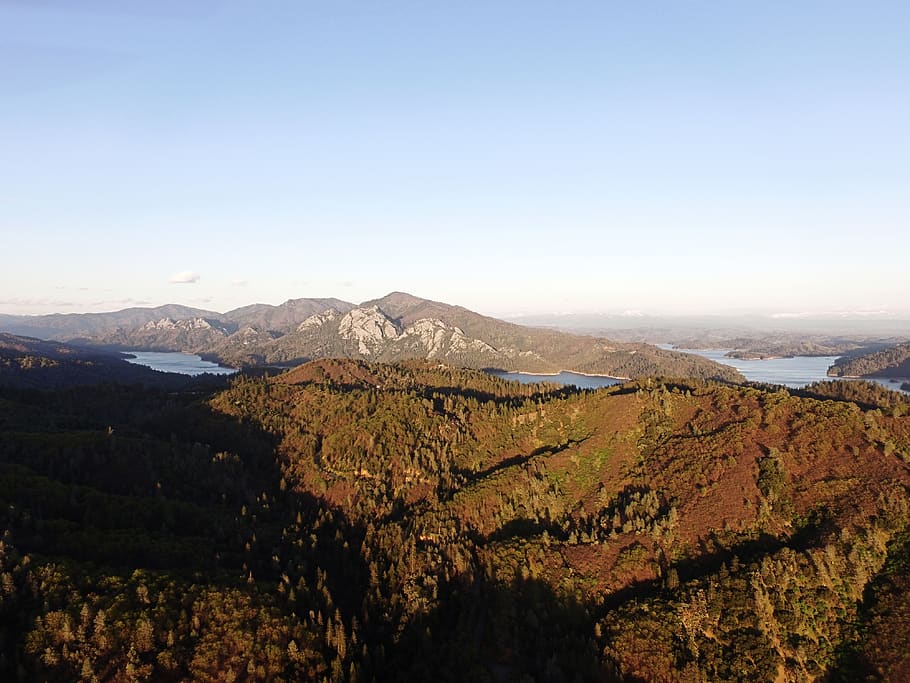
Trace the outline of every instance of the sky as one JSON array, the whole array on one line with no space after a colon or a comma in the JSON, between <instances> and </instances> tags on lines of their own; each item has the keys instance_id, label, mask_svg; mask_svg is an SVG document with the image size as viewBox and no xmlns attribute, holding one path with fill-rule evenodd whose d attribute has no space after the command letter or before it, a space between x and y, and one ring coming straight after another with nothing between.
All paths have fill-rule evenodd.
<instances>
[{"instance_id":1,"label":"sky","mask_svg":"<svg viewBox=\"0 0 910 683\"><path fill-rule=\"evenodd\" d=\"M0 313L84 312L176 302L222 312L248 303L331 296L358 303L397 290L495 315L584 312L705 313L908 312L910 299L910 3L903 1L593 2L219 1L0 0Z\"/></svg>"}]
</instances>

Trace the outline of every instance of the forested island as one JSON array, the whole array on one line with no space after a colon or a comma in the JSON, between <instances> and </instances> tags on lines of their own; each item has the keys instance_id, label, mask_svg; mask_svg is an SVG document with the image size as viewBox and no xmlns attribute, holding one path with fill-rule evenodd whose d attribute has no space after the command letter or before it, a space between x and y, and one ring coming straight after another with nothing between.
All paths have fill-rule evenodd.
<instances>
[{"instance_id":1,"label":"forested island","mask_svg":"<svg viewBox=\"0 0 910 683\"><path fill-rule=\"evenodd\" d=\"M383 363L338 359L311 362L279 375L216 378L217 385L72 384L45 391L15 380L0 385L0 514L5 531L0 546L0 676L5 680L414 680L860 680L869 675L901 680L910 663L905 614L910 613L910 400L873 384L830 382L797 391L687 379L644 379L596 391L509 382L475 371L427 361Z\"/></svg>"},{"instance_id":2,"label":"forested island","mask_svg":"<svg viewBox=\"0 0 910 683\"><path fill-rule=\"evenodd\" d=\"M744 336L726 339L696 337L674 343L674 347L695 349L714 348L730 348L727 357L749 360L760 360L800 356L826 356L841 355L871 348L880 348L881 344L872 342L849 339L811 336L795 335L780 335Z\"/></svg>"}]
</instances>

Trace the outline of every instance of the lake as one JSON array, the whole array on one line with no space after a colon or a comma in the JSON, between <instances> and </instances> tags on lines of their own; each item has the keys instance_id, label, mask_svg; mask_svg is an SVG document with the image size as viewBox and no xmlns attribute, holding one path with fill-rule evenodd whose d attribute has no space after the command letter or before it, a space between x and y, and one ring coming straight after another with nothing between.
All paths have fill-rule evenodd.
<instances>
[{"instance_id":1,"label":"lake","mask_svg":"<svg viewBox=\"0 0 910 683\"><path fill-rule=\"evenodd\" d=\"M190 375L197 375L205 373L223 375L236 373L236 369L222 367L209 361L204 360L198 355L176 352L127 351L133 358L125 358L128 362L146 366L158 371Z\"/></svg>"},{"instance_id":2,"label":"lake","mask_svg":"<svg viewBox=\"0 0 910 683\"><path fill-rule=\"evenodd\" d=\"M670 344L658 344L660 348L695 354L735 368L749 381L783 385L788 387L799 388L816 381L827 381L837 379L826 375L828 368L837 360L838 356L799 356L761 360L745 360L724 356L732 349L675 349ZM892 378L866 378L889 389L901 391L900 384L907 379L896 378L897 382L891 382Z\"/></svg>"},{"instance_id":3,"label":"lake","mask_svg":"<svg viewBox=\"0 0 910 683\"><path fill-rule=\"evenodd\" d=\"M837 356L810 357L802 356L761 360L746 360L729 358L724 355L730 349L674 349L669 344L659 344L660 348L692 353L736 368L750 381L777 384L798 388L813 382L834 379L826 376L827 368L836 360ZM233 374L237 369L221 367L194 354L172 352L128 351L135 358L126 358L130 362L146 366L159 371L191 375L207 373L220 375ZM546 382L562 385L572 385L584 389L595 389L618 384L622 381L608 376L587 375L565 371L551 375L496 371L489 371L492 375L526 384ZM889 378L868 378L889 389L900 391L900 383L908 380L899 378L896 384Z\"/></svg>"},{"instance_id":4,"label":"lake","mask_svg":"<svg viewBox=\"0 0 910 683\"><path fill-rule=\"evenodd\" d=\"M564 371L557 374L543 375L490 370L489 373L501 378L526 384L546 382L563 385L572 385L584 389L595 389L610 386L621 383L623 381L611 377L594 375L587 375Z\"/></svg>"}]
</instances>

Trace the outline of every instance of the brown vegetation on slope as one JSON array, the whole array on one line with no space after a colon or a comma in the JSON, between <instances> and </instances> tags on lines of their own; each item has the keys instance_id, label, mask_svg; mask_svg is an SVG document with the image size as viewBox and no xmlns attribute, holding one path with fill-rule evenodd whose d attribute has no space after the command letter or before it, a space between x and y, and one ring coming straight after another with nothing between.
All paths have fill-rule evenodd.
<instances>
[{"instance_id":1,"label":"brown vegetation on slope","mask_svg":"<svg viewBox=\"0 0 910 683\"><path fill-rule=\"evenodd\" d=\"M240 377L211 398L109 387L60 394L8 393L0 396L0 513L12 540L0 552L5 593L0 608L5 673L13 661L37 679L66 680L89 674L170 680L225 678L365 680L477 680L528 676L557 680L812 680L901 671L900 636L876 634L870 627L900 625L907 535L910 525L910 416L871 389L850 388L850 400L833 384L799 392L688 381L644 380L593 392L549 385L522 385L475 372L419 361L393 365L324 359L271 378Z\"/></svg>"}]
</instances>

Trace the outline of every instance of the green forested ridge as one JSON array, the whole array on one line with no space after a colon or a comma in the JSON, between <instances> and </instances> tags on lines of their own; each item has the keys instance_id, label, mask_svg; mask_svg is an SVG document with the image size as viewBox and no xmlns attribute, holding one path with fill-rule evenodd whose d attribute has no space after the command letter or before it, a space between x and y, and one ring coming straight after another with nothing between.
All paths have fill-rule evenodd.
<instances>
[{"instance_id":1,"label":"green forested ridge","mask_svg":"<svg viewBox=\"0 0 910 683\"><path fill-rule=\"evenodd\" d=\"M7 680L723 680L904 679L910 503L910 405L904 397L867 383L829 382L799 392L701 382L647 379L593 392L549 385L525 385L421 360L393 365L326 359L271 378L237 377L224 391L172 390L106 384L47 392L0 387L0 616L0 678Z\"/></svg>"},{"instance_id":2,"label":"green forested ridge","mask_svg":"<svg viewBox=\"0 0 910 683\"><path fill-rule=\"evenodd\" d=\"M802 356L828 356L864 353L882 348L888 342L878 339L871 339L859 336L855 338L841 335L827 335L802 332L783 332L771 333L763 332L745 333L737 336L714 331L705 331L700 333L673 339L674 348L685 349L710 349L729 348L728 357L746 359L760 359ZM664 336L679 336L667 331Z\"/></svg>"},{"instance_id":3,"label":"green forested ridge","mask_svg":"<svg viewBox=\"0 0 910 683\"><path fill-rule=\"evenodd\" d=\"M858 356L841 358L828 369L828 376L858 377L863 376L888 376L903 377L910 376L910 342Z\"/></svg>"},{"instance_id":4,"label":"green forested ridge","mask_svg":"<svg viewBox=\"0 0 910 683\"><path fill-rule=\"evenodd\" d=\"M172 389L212 389L226 384L223 378L210 375L204 375L196 378L155 371L143 366L127 362L120 353L13 335L0 332L0 387L43 389L57 389L103 383L139 384Z\"/></svg>"}]
</instances>

